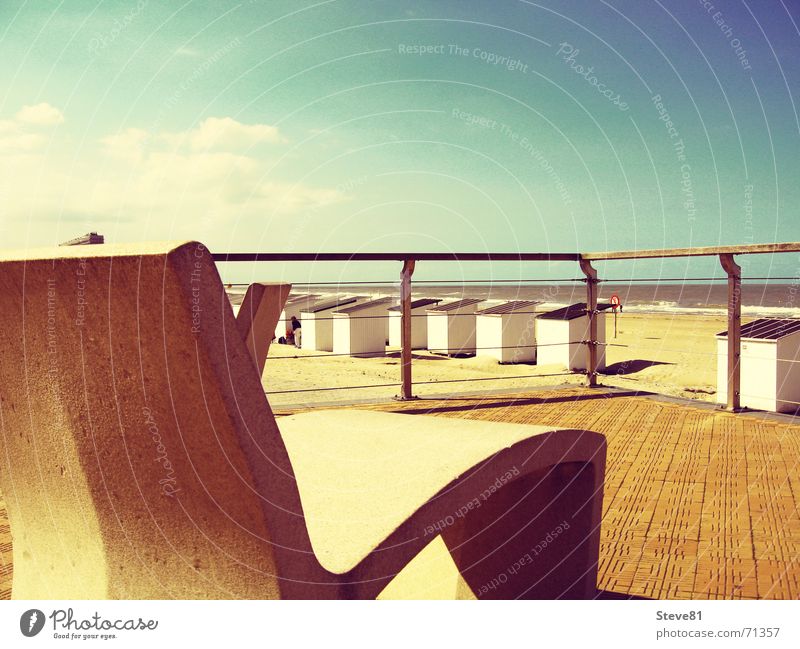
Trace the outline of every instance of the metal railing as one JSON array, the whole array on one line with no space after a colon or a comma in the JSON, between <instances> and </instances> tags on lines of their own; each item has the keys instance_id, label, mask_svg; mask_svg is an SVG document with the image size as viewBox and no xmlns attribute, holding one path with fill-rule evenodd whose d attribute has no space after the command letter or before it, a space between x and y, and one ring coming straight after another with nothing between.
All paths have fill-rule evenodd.
<instances>
[{"instance_id":1,"label":"metal railing","mask_svg":"<svg viewBox=\"0 0 800 649\"><path fill-rule=\"evenodd\" d=\"M400 276L401 330L401 399L412 399L412 375L411 300L412 278L417 262L435 261L480 262L508 262L569 261L578 263L586 288L586 312L588 319L588 340L579 341L586 346L586 385L594 388L597 384L598 351L597 306L599 285L602 281L591 262L599 261L712 256L717 257L727 277L727 317L728 331L726 408L731 411L739 411L741 402L740 377L742 282L741 268L735 261L736 255L800 252L800 242L784 243L621 251L612 251L589 253L274 253L256 252L216 253L212 256L216 262L313 262L394 261L402 263Z\"/></svg>"}]
</instances>

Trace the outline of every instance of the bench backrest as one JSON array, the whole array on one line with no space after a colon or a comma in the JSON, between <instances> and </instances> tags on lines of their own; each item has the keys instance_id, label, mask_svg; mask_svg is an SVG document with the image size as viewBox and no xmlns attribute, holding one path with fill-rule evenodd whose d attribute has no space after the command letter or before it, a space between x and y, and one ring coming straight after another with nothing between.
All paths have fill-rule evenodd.
<instances>
[{"instance_id":1,"label":"bench backrest","mask_svg":"<svg viewBox=\"0 0 800 649\"><path fill-rule=\"evenodd\" d=\"M259 283L250 284L244 297L237 315L237 326L241 337L245 342L247 348L257 367L259 376L263 373L264 368L276 326L291 288L291 284L285 283Z\"/></svg>"},{"instance_id":2,"label":"bench backrest","mask_svg":"<svg viewBox=\"0 0 800 649\"><path fill-rule=\"evenodd\" d=\"M291 466L251 357L243 342L211 254L199 243L116 246L104 245L4 253L0 259L0 485L8 506L14 543L14 598L89 598L278 598L280 553L311 553ZM295 561L300 579L307 563Z\"/></svg>"}]
</instances>

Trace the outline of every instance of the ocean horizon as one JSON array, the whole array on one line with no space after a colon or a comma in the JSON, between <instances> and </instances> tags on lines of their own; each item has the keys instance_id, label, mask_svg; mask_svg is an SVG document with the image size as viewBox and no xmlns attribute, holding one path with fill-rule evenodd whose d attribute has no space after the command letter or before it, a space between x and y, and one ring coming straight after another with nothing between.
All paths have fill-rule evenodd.
<instances>
[{"instance_id":1,"label":"ocean horizon","mask_svg":"<svg viewBox=\"0 0 800 649\"><path fill-rule=\"evenodd\" d=\"M608 302L613 294L618 295L623 306L622 313L644 313L724 316L727 310L727 283L723 280L713 283L600 283L599 302ZM517 284L507 283L498 284L480 283L459 284L455 283L419 283L413 286L414 299L426 297L448 299L476 298L492 302L515 300L532 300L556 307L585 301L585 289L582 281L571 284L538 282ZM800 283L747 282L742 285L742 315L748 317L800 318ZM327 296L339 294L356 294L380 297L399 295L399 284L344 283L293 284L293 293L311 293ZM245 285L229 285L228 291L233 304L238 304L246 289Z\"/></svg>"}]
</instances>

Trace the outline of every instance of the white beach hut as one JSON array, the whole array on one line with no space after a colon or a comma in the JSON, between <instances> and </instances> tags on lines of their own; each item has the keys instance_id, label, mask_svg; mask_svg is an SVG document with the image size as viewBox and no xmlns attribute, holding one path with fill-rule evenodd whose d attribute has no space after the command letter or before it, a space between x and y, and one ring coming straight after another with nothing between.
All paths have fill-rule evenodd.
<instances>
[{"instance_id":1,"label":"white beach hut","mask_svg":"<svg viewBox=\"0 0 800 649\"><path fill-rule=\"evenodd\" d=\"M535 309L541 302L533 301L517 300L496 305L477 311L476 318L476 353L480 356L489 356L497 359L501 363L531 363L536 361Z\"/></svg>"},{"instance_id":2,"label":"white beach hut","mask_svg":"<svg viewBox=\"0 0 800 649\"><path fill-rule=\"evenodd\" d=\"M441 299L425 298L411 301L411 325L412 349L425 349L427 345L427 309L440 303ZM402 347L402 304L389 308L389 347Z\"/></svg>"},{"instance_id":3,"label":"white beach hut","mask_svg":"<svg viewBox=\"0 0 800 649\"><path fill-rule=\"evenodd\" d=\"M333 352L337 354L348 354L352 356L369 356L384 353L388 334L388 314L387 308L397 301L391 296L344 307L333 312Z\"/></svg>"},{"instance_id":4,"label":"white beach hut","mask_svg":"<svg viewBox=\"0 0 800 649\"><path fill-rule=\"evenodd\" d=\"M475 354L475 314L478 304L483 300L477 299L464 299L427 309L428 349L433 353L451 356Z\"/></svg>"},{"instance_id":5,"label":"white beach hut","mask_svg":"<svg viewBox=\"0 0 800 649\"><path fill-rule=\"evenodd\" d=\"M300 312L301 332L301 349L321 351L333 351L333 312L345 306L352 306L364 300L364 296L349 296L347 297L336 297L329 300L317 301Z\"/></svg>"},{"instance_id":6,"label":"white beach hut","mask_svg":"<svg viewBox=\"0 0 800 649\"><path fill-rule=\"evenodd\" d=\"M537 365L557 365L572 370L586 370L586 346L581 342L589 339L589 323L586 311L586 303L578 303L539 315L536 320L537 358ZM605 343L605 313L597 315L597 342ZM597 349L597 370L602 371L606 365L605 345L600 345ZM598 304L597 309L601 311L611 308L611 304Z\"/></svg>"},{"instance_id":7,"label":"white beach hut","mask_svg":"<svg viewBox=\"0 0 800 649\"><path fill-rule=\"evenodd\" d=\"M741 326L740 383L740 403L743 407L776 412L794 412L800 408L800 319L775 319L763 318ZM724 404L727 399L727 331L717 334L717 401Z\"/></svg>"},{"instance_id":8,"label":"white beach hut","mask_svg":"<svg viewBox=\"0 0 800 649\"><path fill-rule=\"evenodd\" d=\"M303 310L308 311L312 305L321 301L322 297L317 294L290 294L281 313L275 329L275 338L278 339L286 335L287 328L290 327L290 321L292 316L300 318Z\"/></svg>"}]
</instances>

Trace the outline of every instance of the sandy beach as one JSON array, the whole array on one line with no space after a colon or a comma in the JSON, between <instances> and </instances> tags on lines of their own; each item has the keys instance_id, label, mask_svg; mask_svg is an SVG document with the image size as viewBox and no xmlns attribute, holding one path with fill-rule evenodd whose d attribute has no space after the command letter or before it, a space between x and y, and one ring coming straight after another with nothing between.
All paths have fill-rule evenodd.
<instances>
[{"instance_id":1,"label":"sandy beach","mask_svg":"<svg viewBox=\"0 0 800 649\"><path fill-rule=\"evenodd\" d=\"M727 327L724 318L716 316L677 314L673 315L637 314L619 314L615 339L613 316L607 316L607 370L600 378L601 384L641 391L652 392L714 402L716 389L716 343L714 335ZM272 344L262 380L270 401L275 407L308 404L361 401L390 398L399 392L399 350L388 349L386 357L354 358L315 351L299 350L291 346ZM563 366L530 364L502 365L491 357L449 358L415 350L413 362L414 393L418 396L426 396L581 383L585 378L579 374L568 374ZM318 391L317 388L349 388ZM464 379L481 380L460 382ZM377 385L383 387L359 387Z\"/></svg>"}]
</instances>

